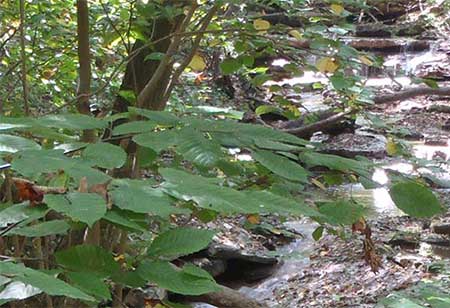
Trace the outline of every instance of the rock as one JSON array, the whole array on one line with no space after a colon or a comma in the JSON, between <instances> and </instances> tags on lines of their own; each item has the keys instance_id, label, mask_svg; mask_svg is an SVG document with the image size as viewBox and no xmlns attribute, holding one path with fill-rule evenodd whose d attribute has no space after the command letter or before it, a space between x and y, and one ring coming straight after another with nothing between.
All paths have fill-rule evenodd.
<instances>
[{"instance_id":1,"label":"rock","mask_svg":"<svg viewBox=\"0 0 450 308\"><path fill-rule=\"evenodd\" d=\"M236 281L254 282L268 277L272 275L276 269L279 262L277 258L258 254L250 254L231 246L220 244L211 244L207 250L207 252L209 259L221 260L226 262L226 271L219 275L218 280L227 282Z\"/></svg>"},{"instance_id":2,"label":"rock","mask_svg":"<svg viewBox=\"0 0 450 308\"><path fill-rule=\"evenodd\" d=\"M207 252L208 256L213 258L227 260L234 259L246 261L253 263L274 265L278 263L278 258L263 255L251 254L242 251L233 247L221 244L212 244L208 247Z\"/></svg>"},{"instance_id":3,"label":"rock","mask_svg":"<svg viewBox=\"0 0 450 308\"><path fill-rule=\"evenodd\" d=\"M436 224L432 226L432 230L434 233L441 234L450 235L450 223L443 223L439 224Z\"/></svg>"},{"instance_id":4,"label":"rock","mask_svg":"<svg viewBox=\"0 0 450 308\"><path fill-rule=\"evenodd\" d=\"M353 158L359 155L374 158L384 158L386 155L386 139L380 135L365 134L357 133L355 134L345 133L330 139L320 150L325 153L343 156L349 158Z\"/></svg>"},{"instance_id":5,"label":"rock","mask_svg":"<svg viewBox=\"0 0 450 308\"><path fill-rule=\"evenodd\" d=\"M430 136L425 138L425 145L434 146L447 146L448 144L448 138L441 136Z\"/></svg>"}]
</instances>

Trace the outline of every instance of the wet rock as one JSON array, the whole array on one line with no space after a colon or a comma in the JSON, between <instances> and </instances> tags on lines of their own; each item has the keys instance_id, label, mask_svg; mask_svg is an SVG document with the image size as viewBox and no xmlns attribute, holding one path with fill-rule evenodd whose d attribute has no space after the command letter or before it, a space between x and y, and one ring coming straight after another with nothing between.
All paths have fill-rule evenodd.
<instances>
[{"instance_id":1,"label":"wet rock","mask_svg":"<svg viewBox=\"0 0 450 308\"><path fill-rule=\"evenodd\" d=\"M226 260L217 259L199 258L198 259L194 259L190 260L194 265L196 265L210 273L213 277L216 277L226 272L227 268L227 264Z\"/></svg>"},{"instance_id":2,"label":"wet rock","mask_svg":"<svg viewBox=\"0 0 450 308\"><path fill-rule=\"evenodd\" d=\"M228 260L230 259L234 259L246 261L254 263L265 264L269 264L273 265L278 263L278 258L262 255L254 254L250 254L242 251L233 247L221 244L211 244L207 250L208 256L218 259Z\"/></svg>"},{"instance_id":3,"label":"wet rock","mask_svg":"<svg viewBox=\"0 0 450 308\"><path fill-rule=\"evenodd\" d=\"M447 146L448 144L448 139L447 137L439 136L430 136L425 138L425 145L434 146Z\"/></svg>"},{"instance_id":4,"label":"wet rock","mask_svg":"<svg viewBox=\"0 0 450 308\"><path fill-rule=\"evenodd\" d=\"M333 138L329 139L328 143L324 145L321 151L329 154L333 154L351 158L358 156L363 156L380 159L386 157L386 138L380 135L364 134L358 133L354 134L346 133L337 136Z\"/></svg>"},{"instance_id":5,"label":"wet rock","mask_svg":"<svg viewBox=\"0 0 450 308\"><path fill-rule=\"evenodd\" d=\"M434 233L441 234L450 235L450 223L443 223L439 224L436 224L432 226L432 229Z\"/></svg>"},{"instance_id":6,"label":"wet rock","mask_svg":"<svg viewBox=\"0 0 450 308\"><path fill-rule=\"evenodd\" d=\"M276 266L279 262L277 258L263 255L264 254L250 254L234 247L221 244L211 244L207 250L208 258L218 260L226 261L225 270L222 274L218 276L219 280L224 282L239 281L251 282L263 279L269 277L274 273Z\"/></svg>"}]
</instances>

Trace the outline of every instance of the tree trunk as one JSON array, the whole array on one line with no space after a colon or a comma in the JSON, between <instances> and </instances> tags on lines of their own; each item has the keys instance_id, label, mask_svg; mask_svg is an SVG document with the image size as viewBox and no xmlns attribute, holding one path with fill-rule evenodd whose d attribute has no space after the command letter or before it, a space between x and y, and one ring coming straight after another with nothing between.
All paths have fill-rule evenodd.
<instances>
[{"instance_id":1,"label":"tree trunk","mask_svg":"<svg viewBox=\"0 0 450 308\"><path fill-rule=\"evenodd\" d=\"M89 36L89 13L87 0L77 0L77 24L78 46L79 72L79 82L77 92L77 109L81 114L90 115L90 110L89 99L91 83L90 51ZM95 142L95 130L84 130L83 132L82 141L89 142Z\"/></svg>"},{"instance_id":2,"label":"tree trunk","mask_svg":"<svg viewBox=\"0 0 450 308\"><path fill-rule=\"evenodd\" d=\"M146 42L138 40L134 45L132 49L132 54L137 53L127 65L124 77L119 91L132 91L136 97L139 95L156 71L160 63L160 60L145 60L146 57L153 52L162 53L166 53L171 41L169 35L172 34L176 26L175 22L162 18L153 21L154 25L154 33L148 33L148 40L155 43L152 50L150 47L145 47ZM160 87L152 93L152 102L156 102L162 99L172 71L168 70L160 77ZM118 113L127 111L130 104L125 98L119 95L114 104L114 112Z\"/></svg>"}]
</instances>

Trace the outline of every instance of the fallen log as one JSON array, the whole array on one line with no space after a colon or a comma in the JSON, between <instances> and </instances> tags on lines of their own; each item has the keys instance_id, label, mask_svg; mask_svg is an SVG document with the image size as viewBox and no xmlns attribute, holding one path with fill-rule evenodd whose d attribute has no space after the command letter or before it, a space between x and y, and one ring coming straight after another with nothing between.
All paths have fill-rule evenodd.
<instances>
[{"instance_id":1,"label":"fallen log","mask_svg":"<svg viewBox=\"0 0 450 308\"><path fill-rule=\"evenodd\" d=\"M446 96L450 96L450 87L435 88L423 87L415 88L409 89L395 93L389 94L377 95L374 99L375 104L380 104L387 103L404 100L418 96L431 95Z\"/></svg>"},{"instance_id":2,"label":"fallen log","mask_svg":"<svg viewBox=\"0 0 450 308\"><path fill-rule=\"evenodd\" d=\"M382 23L372 23L368 24L356 25L355 36L358 37L383 38L388 38L394 36L403 36L410 37L422 34L425 30L424 26L418 23L406 23L402 24L386 25Z\"/></svg>"},{"instance_id":3,"label":"fallen log","mask_svg":"<svg viewBox=\"0 0 450 308\"><path fill-rule=\"evenodd\" d=\"M312 136L315 132L322 131L328 129L333 126L345 119L346 116L350 114L350 112L341 112L332 115L322 120L320 120L314 123L299 127L296 128L280 129L284 132L292 134L301 138L306 138Z\"/></svg>"},{"instance_id":4,"label":"fallen log","mask_svg":"<svg viewBox=\"0 0 450 308\"><path fill-rule=\"evenodd\" d=\"M412 52L428 50L430 47L430 41L426 40L412 40L402 39L380 38L349 38L347 39L343 39L344 43L356 49L364 51L394 52L399 52L403 50L413 51ZM309 49L311 41L307 40L300 40L289 38L288 41L289 46L296 48L303 49Z\"/></svg>"}]
</instances>

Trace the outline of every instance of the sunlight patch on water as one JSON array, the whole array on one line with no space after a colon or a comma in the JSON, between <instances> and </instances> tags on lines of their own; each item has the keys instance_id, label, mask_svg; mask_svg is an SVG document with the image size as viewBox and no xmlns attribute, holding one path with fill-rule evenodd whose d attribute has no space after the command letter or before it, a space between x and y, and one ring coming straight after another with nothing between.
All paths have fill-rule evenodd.
<instances>
[{"instance_id":1,"label":"sunlight patch on water","mask_svg":"<svg viewBox=\"0 0 450 308\"><path fill-rule=\"evenodd\" d=\"M414 144L413 142L413 154L418 158L430 160L432 160L434 155L437 153L435 152L440 152L445 154L446 158L450 158L450 146L434 146L426 145L422 143L418 143Z\"/></svg>"}]
</instances>

